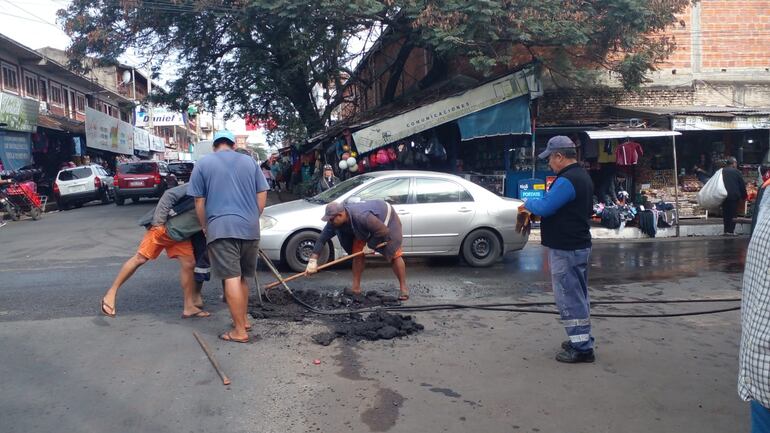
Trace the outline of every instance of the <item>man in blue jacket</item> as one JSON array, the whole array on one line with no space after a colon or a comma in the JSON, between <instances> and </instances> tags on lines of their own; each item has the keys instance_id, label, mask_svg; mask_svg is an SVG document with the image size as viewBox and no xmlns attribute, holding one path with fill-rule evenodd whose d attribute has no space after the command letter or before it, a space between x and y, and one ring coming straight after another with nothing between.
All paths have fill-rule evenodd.
<instances>
[{"instance_id":1,"label":"man in blue jacket","mask_svg":"<svg viewBox=\"0 0 770 433\"><path fill-rule=\"evenodd\" d=\"M542 245L548 248L553 291L556 303L569 340L562 343L562 351L556 355L556 361L568 363L594 362L595 358L593 349L594 339L591 334L590 315L590 304L588 290L588 263L592 245L589 224L592 208L593 185L589 175L578 163L575 144L566 136L556 136L549 140L545 151L538 156L542 159L548 158L549 167L558 175L543 199L529 199L519 210L541 217L541 231Z\"/></svg>"}]
</instances>

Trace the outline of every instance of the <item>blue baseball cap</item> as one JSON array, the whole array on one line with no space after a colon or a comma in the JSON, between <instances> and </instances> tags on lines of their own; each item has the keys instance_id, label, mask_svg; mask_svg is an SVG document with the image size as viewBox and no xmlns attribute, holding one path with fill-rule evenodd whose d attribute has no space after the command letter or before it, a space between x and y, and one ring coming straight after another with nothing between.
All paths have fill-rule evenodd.
<instances>
[{"instance_id":1,"label":"blue baseball cap","mask_svg":"<svg viewBox=\"0 0 770 433\"><path fill-rule=\"evenodd\" d=\"M541 159L546 159L553 153L560 149L566 149L570 148L575 149L576 147L575 143L567 136L555 136L550 139L547 143L546 150L537 156Z\"/></svg>"},{"instance_id":2,"label":"blue baseball cap","mask_svg":"<svg viewBox=\"0 0 770 433\"><path fill-rule=\"evenodd\" d=\"M344 208L343 204L336 202L330 202L326 207L324 216L322 217L322 221L328 222L335 216L344 212L345 212L345 208Z\"/></svg>"},{"instance_id":3,"label":"blue baseball cap","mask_svg":"<svg viewBox=\"0 0 770 433\"><path fill-rule=\"evenodd\" d=\"M227 130L221 130L216 132L215 133L213 139L214 144L215 143L221 139L225 139L229 140L232 144L235 144L235 137L233 133L231 131Z\"/></svg>"}]
</instances>

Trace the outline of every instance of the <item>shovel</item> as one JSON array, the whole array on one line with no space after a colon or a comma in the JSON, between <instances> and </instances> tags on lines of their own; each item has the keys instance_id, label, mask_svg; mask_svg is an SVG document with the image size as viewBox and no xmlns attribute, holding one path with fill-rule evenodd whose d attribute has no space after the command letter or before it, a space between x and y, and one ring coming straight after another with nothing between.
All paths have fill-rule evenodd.
<instances>
[{"instance_id":1,"label":"shovel","mask_svg":"<svg viewBox=\"0 0 770 433\"><path fill-rule=\"evenodd\" d=\"M284 279L275 270L271 269L279 280L264 286L263 288L266 292L270 289L286 283L291 281L308 275L307 271L301 272ZM318 267L318 271L328 268L337 264L345 262L356 257L364 255L364 251L359 251L359 252L348 255L327 263ZM387 245L387 241L375 246L375 250L383 247Z\"/></svg>"}]
</instances>

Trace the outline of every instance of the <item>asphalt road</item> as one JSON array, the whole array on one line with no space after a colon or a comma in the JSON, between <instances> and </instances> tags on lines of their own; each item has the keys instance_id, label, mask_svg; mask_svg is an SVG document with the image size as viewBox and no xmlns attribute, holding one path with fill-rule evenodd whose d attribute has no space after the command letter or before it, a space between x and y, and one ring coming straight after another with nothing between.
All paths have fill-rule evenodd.
<instances>
[{"instance_id":1,"label":"asphalt road","mask_svg":"<svg viewBox=\"0 0 770 433\"><path fill-rule=\"evenodd\" d=\"M326 327L315 319L297 323L261 320L254 324L255 341L245 346L217 341L216 334L228 328L229 316L214 283L203 292L213 318L193 321L180 320L181 300L176 263L164 257L141 268L119 293L116 320L99 316L99 301L124 259L133 254L143 231L134 221L154 204L150 201L124 207L94 205L75 210L48 214L40 221L19 221L0 228L0 417L0 432L109 431L337 432L341 431L628 432L666 431L697 432L748 431L748 409L735 392L740 322L738 312L667 319L594 319L598 361L592 365L565 366L552 360L564 333L552 316L485 312L420 312L416 319L426 326L425 332L406 339L352 345L338 341L325 348L311 343L310 336ZM591 267L591 289L593 298L738 297L747 239L719 238L595 244ZM413 304L444 301L485 302L551 299L544 250L535 244L487 269L473 269L456 260L408 259L407 264ZM291 285L295 288L336 291L349 284L349 269L341 267ZM365 288L395 293L397 287L388 267L374 260L364 275ZM198 330L209 342L234 384L222 386L190 331ZM633 309L642 312L672 311L679 307L653 306ZM273 280L263 271L259 278L265 283Z\"/></svg>"}]
</instances>

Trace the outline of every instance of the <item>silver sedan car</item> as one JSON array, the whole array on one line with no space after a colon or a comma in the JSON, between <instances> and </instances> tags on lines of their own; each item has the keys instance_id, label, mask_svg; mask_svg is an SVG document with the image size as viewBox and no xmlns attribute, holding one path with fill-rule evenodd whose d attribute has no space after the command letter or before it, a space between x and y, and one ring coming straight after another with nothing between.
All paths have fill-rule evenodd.
<instances>
[{"instance_id":1,"label":"silver sedan car","mask_svg":"<svg viewBox=\"0 0 770 433\"><path fill-rule=\"evenodd\" d=\"M482 267L491 265L505 253L523 248L529 237L515 232L517 210L523 201L498 196L487 190L458 176L437 172L396 170L368 173L357 176L313 197L266 207L260 219L261 233L260 248L273 260L279 260L296 272L304 271L316 241L325 224L321 219L326 205L331 201L348 202L375 199L381 199L390 203L401 219L403 230L403 250L405 256L462 256L471 266ZM346 253L335 237L322 251L319 264L344 256Z\"/></svg>"}]
</instances>

